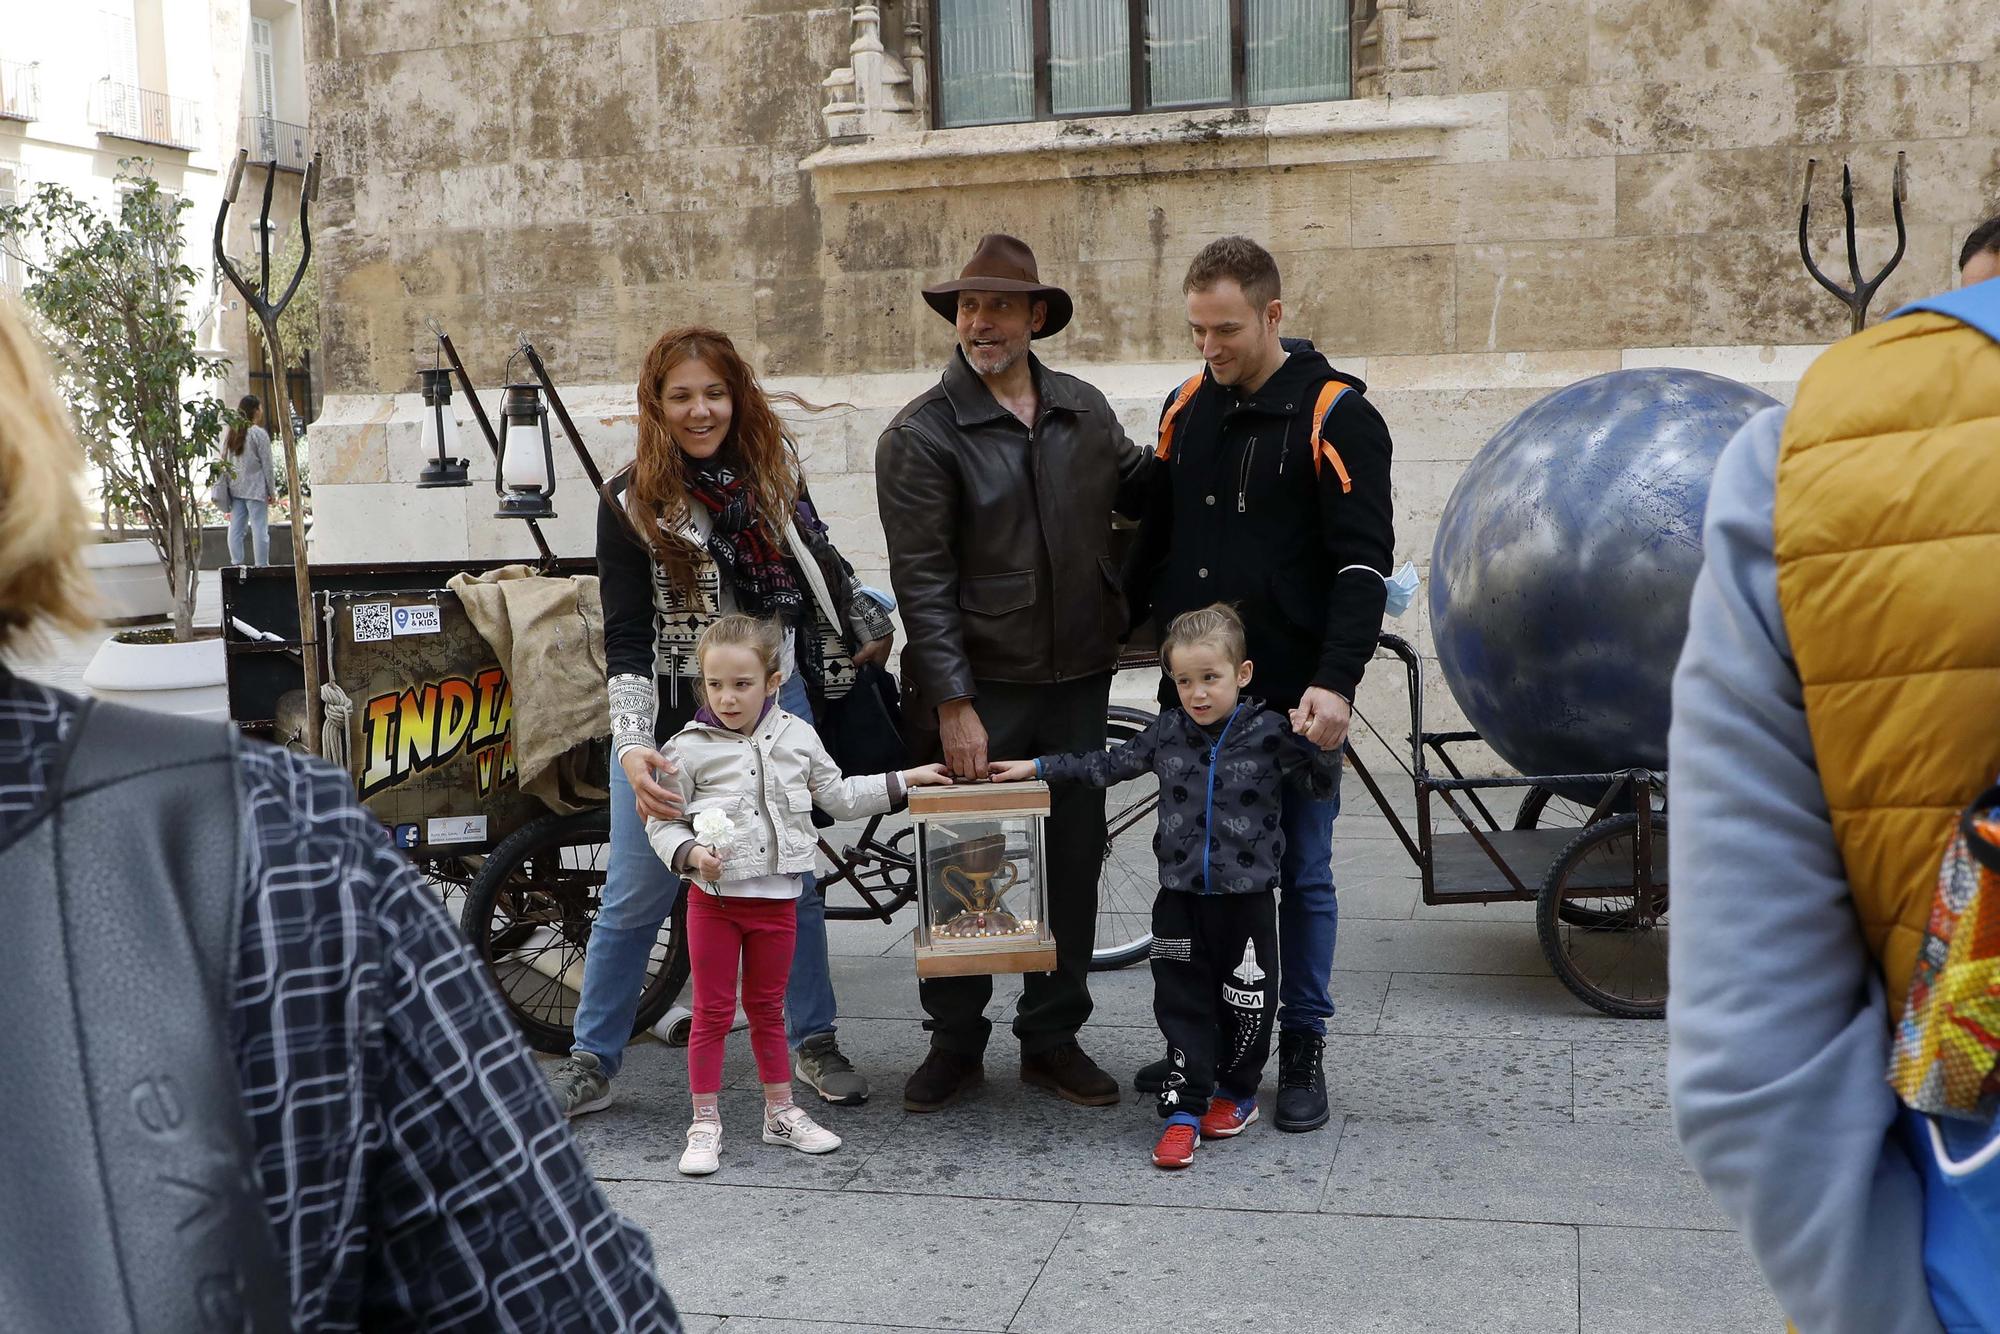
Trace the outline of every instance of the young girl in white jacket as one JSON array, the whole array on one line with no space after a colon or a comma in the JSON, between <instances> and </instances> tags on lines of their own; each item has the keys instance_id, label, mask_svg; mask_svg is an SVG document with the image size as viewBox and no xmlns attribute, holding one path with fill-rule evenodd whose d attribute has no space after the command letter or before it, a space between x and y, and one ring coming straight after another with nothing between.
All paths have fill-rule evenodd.
<instances>
[{"instance_id":1,"label":"young girl in white jacket","mask_svg":"<svg viewBox=\"0 0 2000 1334\"><path fill-rule=\"evenodd\" d=\"M949 783L942 764L866 777L844 778L810 724L778 707L782 629L777 623L734 613L714 621L697 644L704 707L664 748L674 763L684 813L679 820L647 820L647 838L668 867L689 880L687 925L694 1013L687 1055L694 1114L678 1169L689 1176L711 1174L718 1166L723 1045L737 1005L737 978L765 1100L763 1141L817 1154L836 1150L842 1141L795 1105L782 1007L794 948L795 902L814 863L817 840L810 818L815 805L837 819L856 819L891 810L910 786Z\"/></svg>"}]
</instances>

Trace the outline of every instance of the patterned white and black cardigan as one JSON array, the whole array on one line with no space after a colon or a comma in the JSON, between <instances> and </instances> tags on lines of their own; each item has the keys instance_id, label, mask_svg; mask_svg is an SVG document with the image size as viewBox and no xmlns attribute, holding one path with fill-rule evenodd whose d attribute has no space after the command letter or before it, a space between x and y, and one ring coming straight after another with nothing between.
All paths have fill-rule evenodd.
<instances>
[{"instance_id":1,"label":"patterned white and black cardigan","mask_svg":"<svg viewBox=\"0 0 2000 1334\"><path fill-rule=\"evenodd\" d=\"M700 674L694 648L702 633L725 609L720 573L712 559L698 562L692 594L683 596L634 530L623 508L630 467L607 481L598 514L597 560L603 609L613 751L655 745L694 713L693 682ZM819 703L845 695L855 677L852 652L892 632L888 614L874 598L861 591L851 569L814 520L792 525L787 543L808 584L823 583L827 598L812 595L815 633L798 638L799 651L816 648L816 661L799 663ZM699 550L706 535L692 514L683 520L683 532ZM803 490L802 507L808 520L817 519ZM838 608L841 625L830 619Z\"/></svg>"}]
</instances>

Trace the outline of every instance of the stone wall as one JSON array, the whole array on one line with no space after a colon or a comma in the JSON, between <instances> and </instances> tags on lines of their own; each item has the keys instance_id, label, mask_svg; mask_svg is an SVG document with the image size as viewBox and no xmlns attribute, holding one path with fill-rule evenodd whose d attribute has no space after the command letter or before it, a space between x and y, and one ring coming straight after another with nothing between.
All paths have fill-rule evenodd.
<instances>
[{"instance_id":1,"label":"stone wall","mask_svg":"<svg viewBox=\"0 0 2000 1334\"><path fill-rule=\"evenodd\" d=\"M314 435L319 554L328 560L529 553L526 536L491 518L490 491L415 491L415 369L430 360L426 318L443 321L481 383L497 389L506 353L523 330L541 347L603 463L615 467L631 450L631 377L661 328L699 319L729 330L775 385L851 406L800 423L815 490L856 565L879 577L883 559L869 473L875 431L949 353L951 331L916 296L990 230L1016 231L1078 301L1077 321L1040 351L1106 386L1137 436L1149 436L1160 396L1190 368L1177 287L1188 257L1212 236L1240 230L1267 241L1286 271L1288 324L1364 374L1396 437L1399 554L1426 563L1437 516L1465 460L1498 426L1551 388L1620 365L1689 363L1786 395L1816 349L1845 331L1846 311L1805 278L1793 233L1806 158L1822 159L1815 243L1830 266L1838 259L1838 164L1854 162L1868 268L1890 251L1888 186L1898 151L1909 159L1909 253L1874 309L1949 285L1957 240L2000 204L2000 6L1921 0L1384 0L1357 42L1369 96L1348 103L854 137L828 143L819 84L849 58L850 8L805 9L772 0L507 0L431 24L413 4L315 4L308 37L316 139L328 156L323 198L326 412ZM566 553L590 549L590 499L567 479L551 531Z\"/></svg>"}]
</instances>

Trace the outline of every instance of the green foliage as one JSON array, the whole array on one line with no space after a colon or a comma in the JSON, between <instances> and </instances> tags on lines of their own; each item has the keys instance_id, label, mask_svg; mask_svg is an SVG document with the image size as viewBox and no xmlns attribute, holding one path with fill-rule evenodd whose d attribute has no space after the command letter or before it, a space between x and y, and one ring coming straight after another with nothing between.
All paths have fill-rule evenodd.
<instances>
[{"instance_id":1,"label":"green foliage","mask_svg":"<svg viewBox=\"0 0 2000 1334\"><path fill-rule=\"evenodd\" d=\"M192 205L164 192L149 176L120 174L121 203L112 216L58 184L42 183L19 205L0 207L0 245L23 264L29 276L22 293L49 343L59 384L108 505L143 522L166 567L175 598L175 638L191 638L203 496L217 468L217 444L228 420L226 404L202 386L226 375L226 364L200 355L190 302L197 274L182 261L181 214Z\"/></svg>"},{"instance_id":2,"label":"green foliage","mask_svg":"<svg viewBox=\"0 0 2000 1334\"><path fill-rule=\"evenodd\" d=\"M281 312L278 322L280 336L289 358L302 358L303 354L318 352L320 304L316 266L309 266L286 308ZM279 252L273 256L271 268L274 297L282 295L284 286L298 268L302 255L302 246L297 231L292 231Z\"/></svg>"}]
</instances>

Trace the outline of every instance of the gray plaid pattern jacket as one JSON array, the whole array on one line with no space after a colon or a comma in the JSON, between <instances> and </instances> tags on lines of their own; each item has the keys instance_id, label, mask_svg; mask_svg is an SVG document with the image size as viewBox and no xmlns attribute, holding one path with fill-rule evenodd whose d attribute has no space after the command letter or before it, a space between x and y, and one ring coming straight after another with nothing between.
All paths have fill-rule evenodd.
<instances>
[{"instance_id":1,"label":"gray plaid pattern jacket","mask_svg":"<svg viewBox=\"0 0 2000 1334\"><path fill-rule=\"evenodd\" d=\"M637 1331L678 1334L678 1317L656 1278L647 1237L609 1208L480 964L413 867L395 850L337 769L262 745L245 753L247 877L231 1035L257 1154L256 1169L288 1273L293 1322L298 1331ZM39 806L77 706L73 699L0 670L0 842Z\"/></svg>"}]
</instances>

